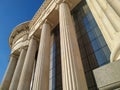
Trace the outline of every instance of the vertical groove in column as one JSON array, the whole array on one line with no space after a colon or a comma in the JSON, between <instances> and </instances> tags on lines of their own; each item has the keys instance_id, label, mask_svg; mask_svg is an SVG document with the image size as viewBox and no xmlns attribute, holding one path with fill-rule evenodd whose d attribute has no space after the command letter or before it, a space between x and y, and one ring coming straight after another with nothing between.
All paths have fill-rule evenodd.
<instances>
[{"instance_id":1,"label":"vertical groove in column","mask_svg":"<svg viewBox=\"0 0 120 90\"><path fill-rule=\"evenodd\" d=\"M70 72L69 68L68 59L70 58L66 57L65 64L66 69L65 73L66 71L66 83L68 83L67 85L67 89L70 89L70 82L72 81L69 81L70 80L70 76L72 75L67 76ZM69 48L65 48L65 57L67 55L68 49ZM66 45L67 39L65 39L64 44L65 47L67 44ZM65 24L67 23L63 22L63 27L65 27L64 25L67 25ZM65 38L65 31L63 31L64 36ZM65 16L63 13L63 18ZM66 8L65 7L65 9L66 9ZM65 28L65 29L66 29L67 28ZM68 80L68 82L67 81Z\"/></svg>"},{"instance_id":2,"label":"vertical groove in column","mask_svg":"<svg viewBox=\"0 0 120 90\"><path fill-rule=\"evenodd\" d=\"M1 85L1 90L9 90L9 87L13 76L14 72L17 62L17 56L13 55L12 56L11 54L10 59L6 72Z\"/></svg>"},{"instance_id":3,"label":"vertical groove in column","mask_svg":"<svg viewBox=\"0 0 120 90\"><path fill-rule=\"evenodd\" d=\"M113 36L112 38L108 31L109 29L107 29L105 24L103 23L103 19L100 19L104 17L105 17L103 13L102 12L100 13L101 9L100 8L100 7L95 4L93 4L94 0L92 3L92 0L86 0L89 7L98 25L103 35L108 46L111 51L113 47L112 48L112 44ZM101 16L99 15L100 14L101 14ZM97 10L96 8L97 6ZM112 29L110 29L110 30L111 30ZM111 32L111 34L112 34L112 33Z\"/></svg>"},{"instance_id":4,"label":"vertical groove in column","mask_svg":"<svg viewBox=\"0 0 120 90\"><path fill-rule=\"evenodd\" d=\"M120 0L107 0L107 1L116 12L119 16L120 18Z\"/></svg>"},{"instance_id":5,"label":"vertical groove in column","mask_svg":"<svg viewBox=\"0 0 120 90\"><path fill-rule=\"evenodd\" d=\"M33 86L33 90L48 90L49 88L49 74L50 60L50 27L48 23L46 21L43 25L43 27L41 33L41 37L40 42L38 55L36 67L35 73L35 77Z\"/></svg>"},{"instance_id":6,"label":"vertical groove in column","mask_svg":"<svg viewBox=\"0 0 120 90\"><path fill-rule=\"evenodd\" d=\"M70 47L73 47L71 46L73 44L71 43L71 39L67 38L71 36L69 34L70 34L70 31L68 31L69 30L69 27L66 27L65 33L64 33L66 36L65 46L67 46L68 43L68 47L66 48L67 50L66 50L66 56L68 52L68 57L71 57L71 58L67 58L66 62L67 61L68 64L67 66L69 67L68 69L69 70L69 73L67 74L72 73L69 75L69 79L70 81L69 82L71 82L71 86L68 87L71 88L73 87L73 90L75 90L75 85L77 85L77 84L74 84L74 79L76 76L74 78L73 73L77 74L74 72L75 70L73 70L74 69L74 65L73 65L74 63L71 61L74 60L74 57L72 57L73 55ZM68 22L64 22L64 25L67 25L71 23L68 23ZM73 68L70 67L70 66L73 66ZM65 33L68 33L68 35L66 34ZM68 17L71 17L71 16L68 16ZM72 22L72 21L69 21L69 22ZM68 11L67 9L66 11ZM66 12L69 13L69 12ZM67 14L70 15L70 14ZM69 51L70 48L70 51ZM64 15L65 16L65 14ZM67 42L69 42L67 43ZM69 46L69 45L71 45ZM65 8L66 9L66 8ZM64 26L65 27L65 26ZM75 29L74 29L75 30ZM69 70L70 69L70 70Z\"/></svg>"},{"instance_id":7,"label":"vertical groove in column","mask_svg":"<svg viewBox=\"0 0 120 90\"><path fill-rule=\"evenodd\" d=\"M17 90L30 90L31 77L32 77L33 68L35 57L35 56L37 49L37 42L33 36L30 41L28 49L25 60L21 74L18 86Z\"/></svg>"},{"instance_id":8,"label":"vertical groove in column","mask_svg":"<svg viewBox=\"0 0 120 90\"><path fill-rule=\"evenodd\" d=\"M96 0L91 0L91 2L93 5L93 6L98 14L100 19L101 19L103 24L105 27L107 32L110 36L113 41L114 36L114 33L116 33L116 31L110 22L108 18L103 11L99 5ZM97 7L97 8L96 9L96 7Z\"/></svg>"},{"instance_id":9,"label":"vertical groove in column","mask_svg":"<svg viewBox=\"0 0 120 90\"><path fill-rule=\"evenodd\" d=\"M64 90L67 90L67 85L66 85L66 76L65 76L66 74L64 75L65 71L64 68L65 68L64 64L62 64L62 63L65 63L64 57L65 57L65 53L63 49L61 49L62 56L61 56L61 66L62 66L62 72L64 72L64 73L62 73L62 76L64 76L64 77L62 77L62 81L63 81L63 88L64 88ZM61 42L60 43L61 44L61 47L66 47L64 46L64 40L61 41L61 39L60 39ZM61 32L61 30L60 30L60 37L64 37L64 33L63 32ZM61 28L63 28L61 27Z\"/></svg>"},{"instance_id":10,"label":"vertical groove in column","mask_svg":"<svg viewBox=\"0 0 120 90\"><path fill-rule=\"evenodd\" d=\"M19 81L22 69L24 62L24 61L26 54L26 50L24 49L22 49L18 60L14 74L11 82L9 90L17 90L17 88Z\"/></svg>"},{"instance_id":11,"label":"vertical groove in column","mask_svg":"<svg viewBox=\"0 0 120 90\"><path fill-rule=\"evenodd\" d=\"M86 82L83 68L80 56L79 49L76 36L75 31L74 25L72 21L72 19L68 5L65 3L61 3L59 9L59 15L60 19L59 17L60 23L60 33L61 49L61 54L62 60L61 58L62 64L62 70L63 86L63 90L87 90L87 86Z\"/></svg>"},{"instance_id":12,"label":"vertical groove in column","mask_svg":"<svg viewBox=\"0 0 120 90\"><path fill-rule=\"evenodd\" d=\"M105 39L109 47L111 52L110 59L111 62L115 61L120 59L120 56L119 51L120 47L119 36L120 38L119 34L120 34L118 31L117 33L114 27L111 28L111 24L112 20L110 23L110 21L106 15L105 13L109 13L107 12L109 11L105 12L105 10L109 8L110 9L109 5L108 4L106 5L104 4L106 2L107 3L106 1L100 0L97 2L96 0L87 0L87 3L93 14L96 20L98 25L100 28L101 32L102 32ZM102 9L104 6L104 12ZM108 32L109 34L109 35L107 34ZM112 38L110 37L111 35L112 37ZM109 10L110 15L112 12L110 14L110 12ZM99 2L99 4L97 3ZM101 2L105 2L103 3ZM97 6L97 10L96 8ZM113 18L112 16L111 18Z\"/></svg>"},{"instance_id":13,"label":"vertical groove in column","mask_svg":"<svg viewBox=\"0 0 120 90\"><path fill-rule=\"evenodd\" d=\"M118 33L120 31L120 27L119 22L120 24L120 18L116 13L107 2L106 0L97 0L97 2L98 2L100 6L103 10L110 21L113 26Z\"/></svg>"},{"instance_id":14,"label":"vertical groove in column","mask_svg":"<svg viewBox=\"0 0 120 90\"><path fill-rule=\"evenodd\" d=\"M116 31L117 32L112 34L114 35L112 43L112 47L114 47L111 52L111 54L110 58L111 62L115 61L120 59L120 55L119 51L120 47L119 36L120 38L120 32L119 34L120 30L120 26L119 24L120 22L120 18L116 13L107 2L106 0L96 0L99 5L108 18L113 27L114 27ZM112 28L108 29L111 30L111 29Z\"/></svg>"}]
</instances>

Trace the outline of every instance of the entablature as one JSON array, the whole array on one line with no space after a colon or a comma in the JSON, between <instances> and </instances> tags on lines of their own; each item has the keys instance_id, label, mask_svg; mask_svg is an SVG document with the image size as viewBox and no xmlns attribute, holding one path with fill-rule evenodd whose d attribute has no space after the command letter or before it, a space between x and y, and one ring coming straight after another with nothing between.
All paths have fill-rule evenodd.
<instances>
[{"instance_id":1,"label":"entablature","mask_svg":"<svg viewBox=\"0 0 120 90\"><path fill-rule=\"evenodd\" d=\"M59 5L61 2L65 2L68 3L71 10L82 0L46 0L43 4L39 9L31 21L29 25L30 29L29 37L31 37L34 33L35 35L35 33L39 28L41 30L42 25L46 19L50 22L51 22L52 28L53 28L58 24L59 20L59 13L58 8L59 10Z\"/></svg>"},{"instance_id":2,"label":"entablature","mask_svg":"<svg viewBox=\"0 0 120 90\"><path fill-rule=\"evenodd\" d=\"M25 22L21 24L20 24L14 28L9 38L9 44L11 49L14 45L14 43L15 45L17 41L18 42L20 38L28 36L29 32L29 25L28 27L29 23L30 22Z\"/></svg>"}]
</instances>

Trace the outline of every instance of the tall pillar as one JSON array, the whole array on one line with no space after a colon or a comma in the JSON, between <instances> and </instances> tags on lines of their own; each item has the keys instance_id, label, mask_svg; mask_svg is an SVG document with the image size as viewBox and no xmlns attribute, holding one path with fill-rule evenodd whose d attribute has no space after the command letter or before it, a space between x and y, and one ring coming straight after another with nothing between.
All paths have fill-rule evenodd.
<instances>
[{"instance_id":1,"label":"tall pillar","mask_svg":"<svg viewBox=\"0 0 120 90\"><path fill-rule=\"evenodd\" d=\"M62 70L62 76L63 86L63 90L88 90L87 87L85 76L82 63L80 54L77 40L76 36L75 29L72 18L71 17L70 10L67 4L65 3L61 3L59 7L59 12L60 28L60 32L61 54Z\"/></svg>"},{"instance_id":2,"label":"tall pillar","mask_svg":"<svg viewBox=\"0 0 120 90\"><path fill-rule=\"evenodd\" d=\"M28 49L26 55L25 60L21 74L18 86L17 90L30 90L30 86L32 74L33 68L35 57L36 52L37 48L37 42L33 36L30 41Z\"/></svg>"},{"instance_id":3,"label":"tall pillar","mask_svg":"<svg viewBox=\"0 0 120 90\"><path fill-rule=\"evenodd\" d=\"M1 86L1 90L8 90L13 76L16 65L17 61L17 56L16 56L12 54L10 57L9 65L8 66L3 80Z\"/></svg>"},{"instance_id":4,"label":"tall pillar","mask_svg":"<svg viewBox=\"0 0 120 90\"><path fill-rule=\"evenodd\" d=\"M23 67L24 61L26 54L27 50L25 48L21 48L23 49L21 50L19 58L17 64L13 77L11 82L9 90L17 90L17 88L19 81L21 73Z\"/></svg>"},{"instance_id":5,"label":"tall pillar","mask_svg":"<svg viewBox=\"0 0 120 90\"><path fill-rule=\"evenodd\" d=\"M107 0L108 4L109 3L119 16L120 16L120 0Z\"/></svg>"},{"instance_id":6,"label":"tall pillar","mask_svg":"<svg viewBox=\"0 0 120 90\"><path fill-rule=\"evenodd\" d=\"M49 70L50 66L49 68L50 64L50 26L46 21L43 25L43 27L41 33L41 37L39 46L39 50L38 55L36 67L34 80L33 89L34 90L49 90Z\"/></svg>"}]
</instances>

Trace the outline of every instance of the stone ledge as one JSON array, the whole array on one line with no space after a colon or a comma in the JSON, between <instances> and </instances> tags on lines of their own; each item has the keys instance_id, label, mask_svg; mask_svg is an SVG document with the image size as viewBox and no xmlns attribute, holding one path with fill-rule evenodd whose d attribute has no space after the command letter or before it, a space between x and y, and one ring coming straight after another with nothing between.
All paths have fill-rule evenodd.
<instances>
[{"instance_id":1,"label":"stone ledge","mask_svg":"<svg viewBox=\"0 0 120 90\"><path fill-rule=\"evenodd\" d=\"M120 90L120 60L117 61L112 63L110 63L104 66L98 68L94 70L93 71L96 81L97 85L99 89L100 90Z\"/></svg>"}]
</instances>

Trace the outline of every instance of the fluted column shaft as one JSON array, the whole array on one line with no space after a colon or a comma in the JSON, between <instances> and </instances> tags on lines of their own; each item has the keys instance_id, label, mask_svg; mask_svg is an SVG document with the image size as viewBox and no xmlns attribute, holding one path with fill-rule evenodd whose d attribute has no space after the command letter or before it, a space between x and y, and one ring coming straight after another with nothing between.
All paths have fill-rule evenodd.
<instances>
[{"instance_id":1,"label":"fluted column shaft","mask_svg":"<svg viewBox=\"0 0 120 90\"><path fill-rule=\"evenodd\" d=\"M108 2L117 13L120 17L120 0L107 0Z\"/></svg>"},{"instance_id":2,"label":"fluted column shaft","mask_svg":"<svg viewBox=\"0 0 120 90\"><path fill-rule=\"evenodd\" d=\"M67 4L65 3L61 3L59 7L59 12L60 28L60 35L61 49L61 53L62 69L62 76L63 86L63 90L87 90L87 86L85 78L85 76L82 63L80 54L77 40L76 36L75 29L71 16L69 8Z\"/></svg>"},{"instance_id":3,"label":"fluted column shaft","mask_svg":"<svg viewBox=\"0 0 120 90\"><path fill-rule=\"evenodd\" d=\"M35 57L36 52L37 48L37 42L34 38L33 36L30 41L28 49L26 55L25 60L21 74L18 86L17 90L30 90L30 86L32 74L33 68Z\"/></svg>"},{"instance_id":4,"label":"fluted column shaft","mask_svg":"<svg viewBox=\"0 0 120 90\"><path fill-rule=\"evenodd\" d=\"M120 2L119 0L97 0L100 5L101 6L103 10L106 14L113 26L116 30L118 32L114 33L112 34L114 34L114 38L112 43L112 47L115 47L111 50L111 54L110 58L111 62L115 61L120 60L120 40L119 42L120 34L120 24L119 26L120 22L120 10L119 12L120 8L119 6Z\"/></svg>"},{"instance_id":5,"label":"fluted column shaft","mask_svg":"<svg viewBox=\"0 0 120 90\"><path fill-rule=\"evenodd\" d=\"M96 22L98 25L105 39L106 43L107 43L109 48L110 48L110 51L112 49L112 45L110 44L112 44L112 40L114 36L113 34L115 31L108 19L100 7L96 1L97 0L86 0L87 3L96 21Z\"/></svg>"},{"instance_id":6,"label":"fluted column shaft","mask_svg":"<svg viewBox=\"0 0 120 90\"><path fill-rule=\"evenodd\" d=\"M39 50L38 55L36 67L34 80L33 89L34 90L48 90L49 88L49 74L50 60L50 26L46 21L43 25L43 27L41 33L41 37L39 46Z\"/></svg>"},{"instance_id":7,"label":"fluted column shaft","mask_svg":"<svg viewBox=\"0 0 120 90\"><path fill-rule=\"evenodd\" d=\"M16 65L17 61L17 56L13 55L11 55L10 58L9 64L6 71L4 78L1 85L1 90L8 90L13 76Z\"/></svg>"},{"instance_id":8,"label":"fluted column shaft","mask_svg":"<svg viewBox=\"0 0 120 90\"><path fill-rule=\"evenodd\" d=\"M111 62L116 61L120 59L120 40L119 42L120 34L120 27L119 22L120 24L120 18L118 14L114 11L113 7L111 7L107 1L109 0L87 0L87 3L92 12L94 17L95 17L97 23L100 28L101 31L109 47L111 52L110 59ZM116 0L113 0L113 2L115 1L116 3Z\"/></svg>"},{"instance_id":9,"label":"fluted column shaft","mask_svg":"<svg viewBox=\"0 0 120 90\"><path fill-rule=\"evenodd\" d=\"M10 86L9 90L17 90L17 88L19 81L21 73L23 66L26 54L27 50L23 48L20 53L20 54L16 67L12 80Z\"/></svg>"}]
</instances>

